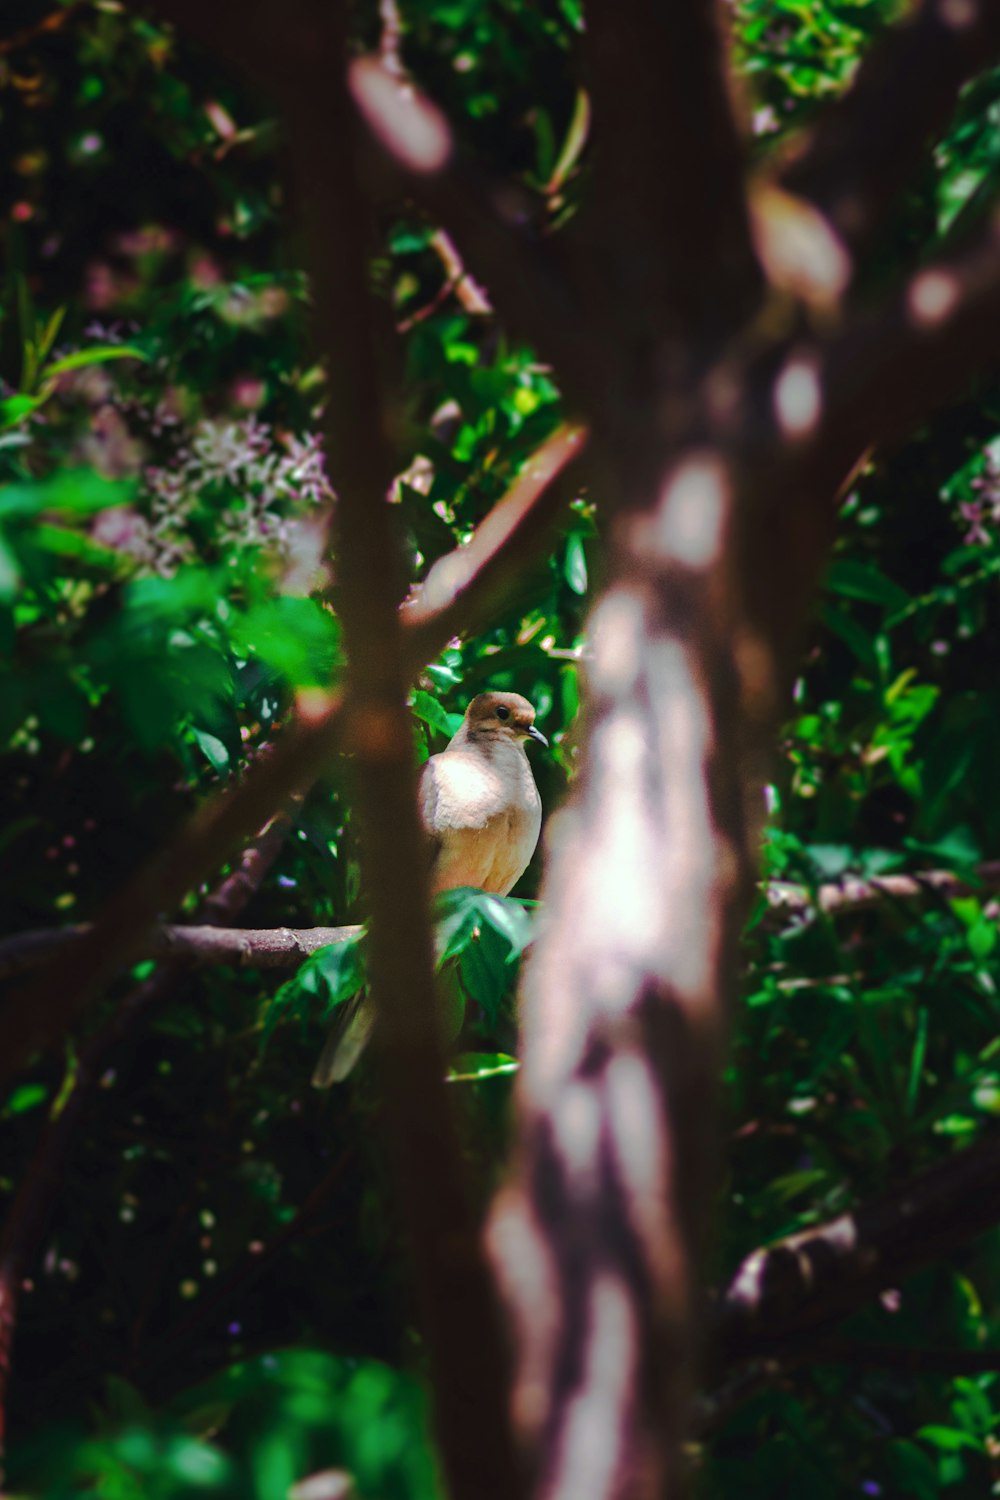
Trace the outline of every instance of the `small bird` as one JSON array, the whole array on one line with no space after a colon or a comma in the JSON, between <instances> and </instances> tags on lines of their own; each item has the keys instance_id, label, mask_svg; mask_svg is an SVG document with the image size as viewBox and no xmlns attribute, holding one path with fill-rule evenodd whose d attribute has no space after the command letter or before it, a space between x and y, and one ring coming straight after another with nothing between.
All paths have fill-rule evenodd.
<instances>
[{"instance_id":1,"label":"small bird","mask_svg":"<svg viewBox=\"0 0 1000 1500\"><path fill-rule=\"evenodd\" d=\"M535 712L528 700L516 693L486 692L471 699L461 725L444 751L430 757L421 770L417 802L431 848L431 894L462 886L474 886L491 893L506 895L524 872L536 848L541 826L541 802L524 746L531 739L548 748L548 741L534 725ZM363 994L342 1007L324 1046L311 1080L320 1089L346 1077L369 1039L376 1019L369 996Z\"/></svg>"}]
</instances>

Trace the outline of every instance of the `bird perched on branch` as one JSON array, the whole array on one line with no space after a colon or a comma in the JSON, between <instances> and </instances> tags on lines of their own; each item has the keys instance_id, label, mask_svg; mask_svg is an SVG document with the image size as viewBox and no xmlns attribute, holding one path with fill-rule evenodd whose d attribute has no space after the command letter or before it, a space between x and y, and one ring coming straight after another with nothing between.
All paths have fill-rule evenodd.
<instances>
[{"instance_id":1,"label":"bird perched on branch","mask_svg":"<svg viewBox=\"0 0 1000 1500\"><path fill-rule=\"evenodd\" d=\"M429 758L421 770L418 789L419 811L430 845L432 894L462 886L475 886L493 894L506 895L524 872L536 848L541 826L541 802L524 746L531 739L547 747L548 741L534 725L535 709L517 693L486 692L470 701L461 725L445 750ZM376 1015L369 996L362 995L342 1008L319 1058L312 1080L315 1087L325 1087L347 1076L370 1037Z\"/></svg>"}]
</instances>

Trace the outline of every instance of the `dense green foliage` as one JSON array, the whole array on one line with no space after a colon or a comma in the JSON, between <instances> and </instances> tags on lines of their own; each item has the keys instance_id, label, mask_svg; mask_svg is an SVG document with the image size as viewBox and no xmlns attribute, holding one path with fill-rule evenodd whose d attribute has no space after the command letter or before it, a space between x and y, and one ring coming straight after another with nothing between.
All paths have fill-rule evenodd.
<instances>
[{"instance_id":1,"label":"dense green foliage","mask_svg":"<svg viewBox=\"0 0 1000 1500\"><path fill-rule=\"evenodd\" d=\"M4 9L4 36L27 30L0 58L0 233L5 251L0 296L0 820L6 933L87 919L198 803L261 752L301 691L335 679L342 658L323 537L330 490L319 434L323 389L277 127L268 104L161 24L108 0L74 6L61 27L33 33L47 6L23 0ZM31 1495L251 1495L276 1500L316 1469L345 1466L367 1498L439 1494L415 1383L422 1365L394 1213L377 1148L377 1098L369 1072L325 1096L307 1085L327 1010L357 988L364 954L351 944L324 951L285 986L271 971L200 969L114 1059L93 1102L20 1312L10 1396L10 1485ZM844 874L946 868L970 873L1000 850L1000 804L994 796L1000 553L1000 391L989 386L868 466L855 482L783 741L765 850L766 875L814 886ZM1000 1112L997 914L986 896L897 904L781 927L762 903L748 931L746 979L730 1074L722 1279L753 1246L828 1217L970 1141ZM553 376L496 324L447 295L431 224L397 204L372 277L400 327L398 518L414 581L469 533L565 414ZM981 1496L1000 1480L998 1379L817 1362L748 1400L701 1454L704 1494ZM532 192L540 225L557 226L587 192L577 4L415 0L403 7L405 57L482 159ZM483 636L453 643L422 677L412 703L417 755L441 749L470 696L488 686L530 697L555 750L535 763L545 808L557 806L573 770L586 597L600 568L600 495L579 498L554 548ZM517 959L529 937L538 859L510 902L450 896L438 928L468 1158L484 1201L505 1159ZM859 55L900 8L883 0L744 0L734 10L740 65L760 159L847 85ZM252 927L334 925L364 920L346 771L332 764L243 920ZM1000 1237L991 1233L837 1330L866 1344L975 1350L1000 1338ZM1000 72L980 79L896 217L885 272L977 218L1000 166ZM80 1039L23 1075L0 1111L0 1210L8 1209L47 1117L59 1115ZM141 963L86 1020L92 1035L153 966ZM375 6L360 6L358 38L376 38Z\"/></svg>"}]
</instances>

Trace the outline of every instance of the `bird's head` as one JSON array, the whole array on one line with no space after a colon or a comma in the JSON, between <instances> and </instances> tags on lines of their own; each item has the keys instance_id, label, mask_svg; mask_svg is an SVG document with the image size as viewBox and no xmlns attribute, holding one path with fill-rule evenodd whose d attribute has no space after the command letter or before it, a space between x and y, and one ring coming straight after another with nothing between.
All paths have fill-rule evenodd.
<instances>
[{"instance_id":1,"label":"bird's head","mask_svg":"<svg viewBox=\"0 0 1000 1500\"><path fill-rule=\"evenodd\" d=\"M487 692L478 695L469 703L464 718L464 727L469 738L479 741L509 740L519 744L531 739L547 747L549 742L534 725L535 710L524 696L508 692Z\"/></svg>"}]
</instances>

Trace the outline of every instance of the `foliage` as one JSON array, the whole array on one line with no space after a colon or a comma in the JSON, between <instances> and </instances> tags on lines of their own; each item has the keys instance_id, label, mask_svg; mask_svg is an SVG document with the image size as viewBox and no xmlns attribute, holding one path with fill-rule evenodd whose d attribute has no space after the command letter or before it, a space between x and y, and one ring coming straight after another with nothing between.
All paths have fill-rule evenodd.
<instances>
[{"instance_id":1,"label":"foliage","mask_svg":"<svg viewBox=\"0 0 1000 1500\"><path fill-rule=\"evenodd\" d=\"M150 15L97 0L0 56L5 273L0 291L0 788L7 933L90 917L192 808L261 753L301 693L336 677L342 657L324 543L331 493L318 432L326 378L308 342L307 301L270 105ZM378 1103L368 1074L326 1097L306 1087L327 1012L363 983L362 944L319 952L282 989L267 971L218 969L191 975L103 1077L20 1314L11 1402L10 1482L24 1494L284 1494L318 1468L346 1467L366 1497L438 1494L419 1394L400 1370L423 1369L407 1278L375 1139ZM876 454L856 481L783 738L764 850L766 875L814 887L842 876L943 867L970 874L1000 849L1000 807L995 796L1000 548L1000 391L989 385L890 452ZM761 902L747 933L745 989L731 1061L722 1279L754 1246L826 1218L973 1140L1000 1112L996 906L985 892L778 925ZM431 226L400 204L387 214L376 284L397 322L405 367L395 499L413 582L471 532L564 414L552 374L489 318L448 294ZM1000 1393L995 1376L817 1362L746 1402L700 1457L703 1492L982 1496L998 1481ZM406 58L483 158L524 185L546 231L573 215L586 192L586 117L576 4L417 0L404 8ZM520 690L533 701L555 751L535 765L546 809L557 805L573 770L586 597L600 574L600 495L579 497L554 548L480 638L454 641L423 674L411 700L417 756L442 749L469 697L486 687ZM539 875L536 861L513 900L449 892L439 912L439 957L456 1039L452 1071L477 1189L485 1198L503 1165L515 1034L513 991ZM888 0L742 0L732 19L757 153L763 158L848 83L859 56L900 7ZM246 919L262 927L363 921L347 768L336 762L310 799ZM838 1332L863 1344L965 1351L996 1345L1000 1240L993 1233L869 1307ZM999 155L996 72L977 81L897 217L885 266L962 229L990 198ZM8 1208L46 1116L63 1102L62 1066L44 1059L19 1080L0 1113L0 1208ZM137 965L86 1024L97 1031L149 966ZM5 12L4 31L31 30L46 8L26 0ZM372 42L377 7L360 5L356 26Z\"/></svg>"}]
</instances>

